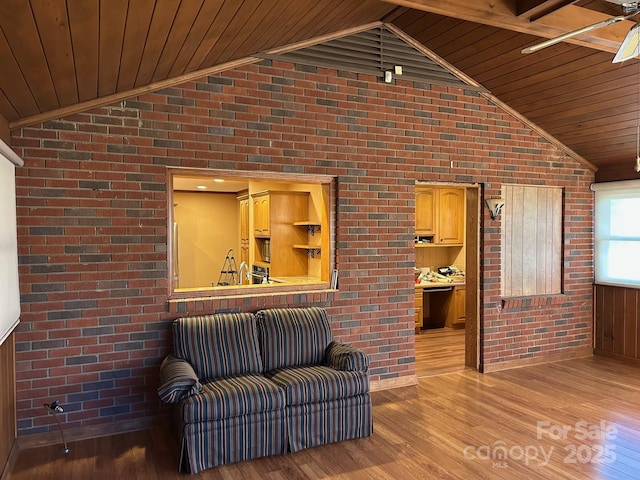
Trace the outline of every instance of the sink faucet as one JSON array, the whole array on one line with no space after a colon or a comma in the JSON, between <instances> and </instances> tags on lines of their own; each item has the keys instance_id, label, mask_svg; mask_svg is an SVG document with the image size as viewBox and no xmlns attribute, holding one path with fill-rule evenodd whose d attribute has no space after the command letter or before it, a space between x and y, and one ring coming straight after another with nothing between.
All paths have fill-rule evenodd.
<instances>
[{"instance_id":1,"label":"sink faucet","mask_svg":"<svg viewBox=\"0 0 640 480\"><path fill-rule=\"evenodd\" d=\"M242 274L243 270L245 271L244 275L244 279L248 282L250 278L249 268L247 263L244 260L243 263L242 261L238 270L238 280L240 285L244 284L243 280L243 276Z\"/></svg>"}]
</instances>

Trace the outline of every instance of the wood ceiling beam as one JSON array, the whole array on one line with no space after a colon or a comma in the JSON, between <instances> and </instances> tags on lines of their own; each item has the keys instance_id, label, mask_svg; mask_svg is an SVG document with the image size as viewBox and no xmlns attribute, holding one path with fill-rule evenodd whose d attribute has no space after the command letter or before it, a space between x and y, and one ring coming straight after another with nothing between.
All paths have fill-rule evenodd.
<instances>
[{"instance_id":1,"label":"wood ceiling beam","mask_svg":"<svg viewBox=\"0 0 640 480\"><path fill-rule=\"evenodd\" d=\"M577 0L516 0L516 16L527 19L530 21L534 21L542 17L563 7L577 2Z\"/></svg>"},{"instance_id":2,"label":"wood ceiling beam","mask_svg":"<svg viewBox=\"0 0 640 480\"><path fill-rule=\"evenodd\" d=\"M568 5L550 12L534 22L516 15L513 0L475 0L471 2L467 0L381 0L389 3L414 9L495 27L533 35L544 38L553 38L557 36L607 19L610 15L574 5ZM615 53L629 30L634 26L635 22L627 20L567 40L566 42L608 52ZM549 3L554 0L550 0L542 3Z\"/></svg>"}]
</instances>

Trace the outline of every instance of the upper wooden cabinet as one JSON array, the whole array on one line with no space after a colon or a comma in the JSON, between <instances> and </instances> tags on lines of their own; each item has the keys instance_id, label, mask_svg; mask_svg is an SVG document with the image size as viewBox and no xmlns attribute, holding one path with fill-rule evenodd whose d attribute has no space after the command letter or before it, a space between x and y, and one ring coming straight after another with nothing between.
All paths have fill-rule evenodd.
<instances>
[{"instance_id":1,"label":"upper wooden cabinet","mask_svg":"<svg viewBox=\"0 0 640 480\"><path fill-rule=\"evenodd\" d=\"M253 219L254 235L258 237L270 237L270 225L271 221L270 208L270 196L268 192L264 192L264 193L253 195Z\"/></svg>"},{"instance_id":2,"label":"upper wooden cabinet","mask_svg":"<svg viewBox=\"0 0 640 480\"><path fill-rule=\"evenodd\" d=\"M444 244L462 244L464 241L464 190L455 188L442 188L438 190L438 218L437 243Z\"/></svg>"},{"instance_id":3,"label":"upper wooden cabinet","mask_svg":"<svg viewBox=\"0 0 640 480\"><path fill-rule=\"evenodd\" d=\"M415 235L434 235L436 230L436 197L435 188L417 188L415 198L416 211L415 220Z\"/></svg>"},{"instance_id":4,"label":"upper wooden cabinet","mask_svg":"<svg viewBox=\"0 0 640 480\"><path fill-rule=\"evenodd\" d=\"M464 204L465 194L464 189L451 187L434 187L416 186L416 200L415 235L429 238L430 243L450 245L464 243Z\"/></svg>"}]
</instances>

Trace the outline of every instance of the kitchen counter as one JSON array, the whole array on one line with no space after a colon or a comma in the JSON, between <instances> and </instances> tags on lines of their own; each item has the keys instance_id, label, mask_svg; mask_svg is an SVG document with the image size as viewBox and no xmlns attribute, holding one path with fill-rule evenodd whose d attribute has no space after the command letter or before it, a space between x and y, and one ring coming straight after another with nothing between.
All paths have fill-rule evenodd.
<instances>
[{"instance_id":1,"label":"kitchen counter","mask_svg":"<svg viewBox=\"0 0 640 480\"><path fill-rule=\"evenodd\" d=\"M460 286L464 286L466 280L463 275L454 275L449 278L453 281L449 282L438 280L434 281L428 280L422 280L421 283L415 283L415 290L422 289L427 289L434 288L452 286L450 287Z\"/></svg>"},{"instance_id":2,"label":"kitchen counter","mask_svg":"<svg viewBox=\"0 0 640 480\"><path fill-rule=\"evenodd\" d=\"M466 282L462 281L455 281L450 283L442 282L427 282L414 285L416 290L421 289L426 290L424 289L429 289L443 287L447 287L464 286Z\"/></svg>"},{"instance_id":3,"label":"kitchen counter","mask_svg":"<svg viewBox=\"0 0 640 480\"><path fill-rule=\"evenodd\" d=\"M291 285L302 284L321 283L321 279L319 277L305 276L280 276L278 277L269 277L269 281L278 284L284 284Z\"/></svg>"}]
</instances>

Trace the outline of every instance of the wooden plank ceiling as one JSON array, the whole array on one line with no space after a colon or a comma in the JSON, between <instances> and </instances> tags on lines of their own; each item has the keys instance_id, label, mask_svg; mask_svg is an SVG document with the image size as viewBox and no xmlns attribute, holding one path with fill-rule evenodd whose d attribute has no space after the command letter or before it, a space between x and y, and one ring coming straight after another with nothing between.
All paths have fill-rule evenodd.
<instances>
[{"instance_id":1,"label":"wooden plank ceiling","mask_svg":"<svg viewBox=\"0 0 640 480\"><path fill-rule=\"evenodd\" d=\"M379 21L394 25L492 92L496 97L544 129L600 169L599 176L634 178L640 108L640 62L610 63L614 53L636 18L620 22L530 55L521 55L521 48L622 13L621 1L609 0L327 0L1 0L0 13L0 112L14 128L60 115L72 108L94 105L174 81L281 47L358 30Z\"/></svg>"},{"instance_id":2,"label":"wooden plank ceiling","mask_svg":"<svg viewBox=\"0 0 640 480\"><path fill-rule=\"evenodd\" d=\"M67 106L193 72L266 50L378 20L396 7L376 0L108 0L1 0L0 5L0 91L0 112L10 122Z\"/></svg>"}]
</instances>

